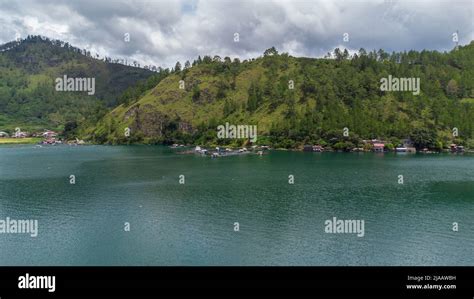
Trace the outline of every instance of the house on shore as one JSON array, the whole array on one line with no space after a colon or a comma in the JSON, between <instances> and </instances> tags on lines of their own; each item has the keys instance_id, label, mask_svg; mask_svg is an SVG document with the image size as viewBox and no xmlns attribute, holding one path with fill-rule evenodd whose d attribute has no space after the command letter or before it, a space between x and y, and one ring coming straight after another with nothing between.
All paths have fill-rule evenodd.
<instances>
[{"instance_id":1,"label":"house on shore","mask_svg":"<svg viewBox=\"0 0 474 299\"><path fill-rule=\"evenodd\" d=\"M384 152L385 145L385 141L380 140L376 139L371 139L373 140L363 140L365 150L370 150L374 152Z\"/></svg>"},{"instance_id":2,"label":"house on shore","mask_svg":"<svg viewBox=\"0 0 474 299\"><path fill-rule=\"evenodd\" d=\"M325 149L322 146L318 145L313 145L305 144L303 147L303 151L306 152L313 152L320 153Z\"/></svg>"},{"instance_id":3,"label":"house on shore","mask_svg":"<svg viewBox=\"0 0 474 299\"><path fill-rule=\"evenodd\" d=\"M312 148L313 152L323 152L324 148L322 146L318 145L314 145Z\"/></svg>"},{"instance_id":4,"label":"house on shore","mask_svg":"<svg viewBox=\"0 0 474 299\"><path fill-rule=\"evenodd\" d=\"M305 145L304 144L303 151L308 152L321 152L323 151L323 147L319 145Z\"/></svg>"},{"instance_id":5,"label":"house on shore","mask_svg":"<svg viewBox=\"0 0 474 299\"><path fill-rule=\"evenodd\" d=\"M384 152L384 150L385 144L380 142L375 142L377 143L373 143L373 151L376 152Z\"/></svg>"}]
</instances>

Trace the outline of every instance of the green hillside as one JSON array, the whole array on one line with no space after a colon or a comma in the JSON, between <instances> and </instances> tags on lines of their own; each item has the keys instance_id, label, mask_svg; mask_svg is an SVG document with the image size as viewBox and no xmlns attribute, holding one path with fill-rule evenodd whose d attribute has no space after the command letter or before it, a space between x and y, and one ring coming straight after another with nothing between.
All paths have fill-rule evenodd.
<instances>
[{"instance_id":1,"label":"green hillside","mask_svg":"<svg viewBox=\"0 0 474 299\"><path fill-rule=\"evenodd\" d=\"M119 99L125 90L141 81L146 80L156 73L145 69L115 63L109 58L102 60L95 58L87 51L76 48L67 43L38 36L30 36L24 40L11 42L0 46L0 131L12 131L15 127L19 127L23 130L62 129L66 123L75 124L80 124L85 122L94 123L109 110L119 104ZM85 92L56 92L55 87L55 79L63 76L83 78L95 78L95 95L89 95Z\"/></svg>"},{"instance_id":2,"label":"green hillside","mask_svg":"<svg viewBox=\"0 0 474 299\"><path fill-rule=\"evenodd\" d=\"M292 57L286 54L278 54L274 48L267 50L263 57L246 61L206 57L194 61L191 67L176 71L147 92L137 101L121 105L108 114L95 126L83 131L84 135L91 140L101 143L134 143L241 144L244 140L216 139L216 127L224 123L258 125L258 143L285 148L294 148L308 143L329 145L337 149L345 149L360 146L362 139L382 138L396 144L405 138L411 138L417 146L436 149L445 148L452 142L474 147L474 42L470 44L448 53L431 51L395 53L389 54L381 50L368 52L362 49L352 57L337 48L330 58L320 59ZM421 92L415 96L411 91L398 92L384 92L380 90L380 79L389 77L420 77ZM343 128L349 128L349 137L343 137ZM452 136L453 128L457 128L460 136ZM125 136L124 129L130 127L130 137ZM185 81L184 89L180 89L180 80ZM294 90L289 87L290 79L294 84Z\"/></svg>"}]
</instances>

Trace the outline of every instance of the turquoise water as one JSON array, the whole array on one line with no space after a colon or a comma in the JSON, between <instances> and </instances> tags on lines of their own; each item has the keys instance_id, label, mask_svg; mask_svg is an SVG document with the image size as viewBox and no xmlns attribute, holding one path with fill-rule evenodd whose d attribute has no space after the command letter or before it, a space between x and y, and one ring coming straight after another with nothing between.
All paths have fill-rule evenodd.
<instances>
[{"instance_id":1,"label":"turquoise water","mask_svg":"<svg viewBox=\"0 0 474 299\"><path fill-rule=\"evenodd\" d=\"M178 155L170 148L150 146L94 146L72 147L67 146L37 147L32 145L0 146L0 219L38 219L39 229L37 238L22 234L0 234L0 265L474 265L474 156L441 154L427 155L393 154L272 152L265 156L249 155L213 159L191 155ZM325 221L333 217L340 219L363 219L365 223L365 237L358 237L354 234L325 234ZM459 224L459 232L452 231L453 221ZM76 175L76 184L70 184L69 175ZM294 175L295 184L288 184L288 175ZM179 175L185 175L185 184L179 184ZM130 231L124 231L125 222L130 222ZM234 231L234 222L239 222L240 231ZM399 184L399 175L403 175L403 184Z\"/></svg>"}]
</instances>

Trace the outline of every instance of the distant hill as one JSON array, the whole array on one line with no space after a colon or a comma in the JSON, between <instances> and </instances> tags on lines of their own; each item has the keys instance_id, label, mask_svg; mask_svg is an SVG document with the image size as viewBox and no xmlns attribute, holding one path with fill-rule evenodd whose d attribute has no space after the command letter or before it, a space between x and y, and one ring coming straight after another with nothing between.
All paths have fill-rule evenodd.
<instances>
[{"instance_id":1,"label":"distant hill","mask_svg":"<svg viewBox=\"0 0 474 299\"><path fill-rule=\"evenodd\" d=\"M98 124L83 131L83 136L100 143L167 143L220 144L242 145L243 141L216 139L216 127L224 123L258 125L258 143L287 148L299 147L305 144L320 144L343 150L359 146L362 139L382 138L396 146L403 138L411 138L417 147L446 148L452 142L474 146L474 43L447 53L441 53L434 51L387 53L382 50L369 52L362 49L351 58L348 53L336 49L330 58L319 59L291 57L287 54L278 54L274 48L266 50L263 57L241 62L237 59L214 57L199 58L189 67L175 71L137 100L122 104L102 118ZM420 92L417 96L410 92L381 92L381 79L390 76L400 78L420 78ZM125 128L130 128L131 136L124 136ZM349 136L343 136L343 128L348 128ZM459 131L458 136L453 136L454 127ZM184 88L180 89L180 80L184 82Z\"/></svg>"},{"instance_id":2,"label":"distant hill","mask_svg":"<svg viewBox=\"0 0 474 299\"><path fill-rule=\"evenodd\" d=\"M114 63L109 58L102 60L93 58L89 52L73 47L67 43L38 36L30 36L24 40L11 42L0 46L0 130L12 130L16 127L20 127L24 131L48 128L62 129L67 122L79 124L87 121L93 123L111 108L119 105L119 99L126 89L148 79L157 73L150 70ZM85 92L56 92L55 87L55 78L64 76L81 78L88 77L95 77L95 94L91 97Z\"/></svg>"}]
</instances>

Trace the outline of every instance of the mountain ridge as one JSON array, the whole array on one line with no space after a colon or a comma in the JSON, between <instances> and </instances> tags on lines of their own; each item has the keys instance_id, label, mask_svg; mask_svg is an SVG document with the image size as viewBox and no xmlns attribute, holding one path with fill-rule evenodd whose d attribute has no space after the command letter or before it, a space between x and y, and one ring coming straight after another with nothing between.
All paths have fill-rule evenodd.
<instances>
[{"instance_id":1,"label":"mountain ridge","mask_svg":"<svg viewBox=\"0 0 474 299\"><path fill-rule=\"evenodd\" d=\"M396 145L404 138L413 138L418 146L439 149L448 147L452 142L474 146L474 108L472 104L474 96L474 42L447 53L433 51L414 51L388 54L382 50L369 52L362 49L352 57L346 52L336 48L331 58L296 58L270 47L261 57L241 62L237 59L205 56L194 61L192 65L182 69L178 68L171 74L133 103L121 104L101 119L96 126L82 130L83 136L94 142L115 144L130 143L178 143L241 146L246 140L225 140L216 138L216 127L225 123L258 125L259 144L269 144L275 147L290 148L300 147L306 143L327 145L337 149L345 150L360 146L362 139L383 138ZM418 96L409 92L382 92L380 86L380 80L389 76L404 78L421 78L421 91ZM454 127L460 132L459 136L452 136ZM345 128L350 132L348 137L342 134ZM127 137L123 132L128 128L131 134ZM292 81L294 88L288 87Z\"/></svg>"},{"instance_id":2,"label":"mountain ridge","mask_svg":"<svg viewBox=\"0 0 474 299\"><path fill-rule=\"evenodd\" d=\"M113 63L111 59L106 57L103 61L92 57L90 52L72 46L68 43L39 36L29 36L22 40L7 43L0 46L0 111L0 128L11 131L15 127L34 130L49 128L61 129L69 122L93 122L100 118L107 110L116 106L120 97L126 89L156 74L149 70ZM80 77L95 78L96 88L93 96L78 92L58 93L55 89L55 79L65 75L72 77Z\"/></svg>"}]
</instances>

